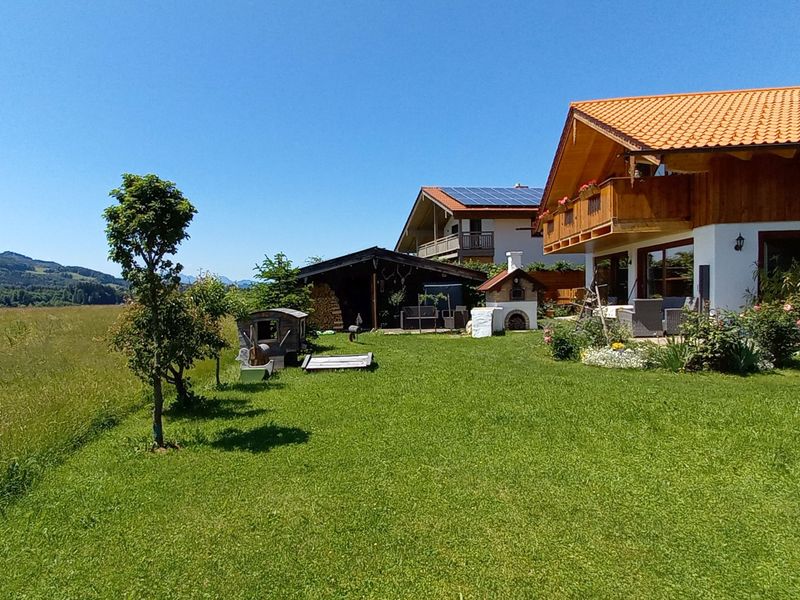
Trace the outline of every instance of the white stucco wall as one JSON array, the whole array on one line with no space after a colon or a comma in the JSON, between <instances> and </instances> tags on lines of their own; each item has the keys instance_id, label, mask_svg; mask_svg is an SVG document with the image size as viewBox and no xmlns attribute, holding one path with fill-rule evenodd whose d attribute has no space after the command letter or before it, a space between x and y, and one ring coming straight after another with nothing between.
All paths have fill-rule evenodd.
<instances>
[{"instance_id":1,"label":"white stucco wall","mask_svg":"<svg viewBox=\"0 0 800 600\"><path fill-rule=\"evenodd\" d=\"M737 310L747 303L747 290L755 287L754 277L759 253L758 240L760 231L791 231L800 230L800 221L718 224L701 227L688 232L654 238L637 244L621 246L585 255L586 273L586 286L590 285L593 278L594 257L627 251L629 256L628 286L632 299L637 296L638 249L663 244L687 238L694 238L694 295L699 297L699 266L705 264L710 265L709 299L712 308L718 309ZM745 241L742 250L738 252L734 249L735 240L741 234Z\"/></svg>"},{"instance_id":2,"label":"white stucco wall","mask_svg":"<svg viewBox=\"0 0 800 600\"><path fill-rule=\"evenodd\" d=\"M789 231L800 230L800 221L778 222L747 223L737 224L716 224L694 229L695 239L702 240L703 245L710 248L709 260L699 260L695 250L695 282L699 276L698 264L710 264L710 301L712 307L735 310L747 303L746 289L756 289L754 274L757 268L759 249L759 231ZM745 239L742 250L737 252L734 248L735 241L739 234Z\"/></svg>"},{"instance_id":3,"label":"white stucco wall","mask_svg":"<svg viewBox=\"0 0 800 600\"><path fill-rule=\"evenodd\" d=\"M523 251L522 264L526 265L535 262L542 262L546 264L552 264L558 261L566 261L582 264L584 260L584 254L572 254L544 255L542 237L532 237L530 229L531 225L530 219L497 219L493 221L495 237L495 251L494 262L502 264L506 263L506 251Z\"/></svg>"}]
</instances>

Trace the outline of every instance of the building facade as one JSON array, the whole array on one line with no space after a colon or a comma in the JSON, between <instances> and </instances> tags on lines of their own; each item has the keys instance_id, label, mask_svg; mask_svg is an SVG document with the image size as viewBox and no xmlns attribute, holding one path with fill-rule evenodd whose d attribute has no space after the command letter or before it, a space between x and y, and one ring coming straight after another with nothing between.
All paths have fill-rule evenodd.
<instances>
[{"instance_id":1,"label":"building facade","mask_svg":"<svg viewBox=\"0 0 800 600\"><path fill-rule=\"evenodd\" d=\"M543 196L543 208L537 222L547 256L585 252L587 286L597 282L606 289L611 303L624 304L634 298L697 297L714 309L738 309L757 293L758 280L800 259L800 87L630 98L572 103Z\"/></svg>"},{"instance_id":2,"label":"building facade","mask_svg":"<svg viewBox=\"0 0 800 600\"><path fill-rule=\"evenodd\" d=\"M508 188L422 187L395 247L395 251L414 254L422 258L433 258L450 262L474 261L501 264L506 261L506 252L521 251L523 264L538 262L549 264L561 260L583 263L583 257L577 253L569 256L547 257L543 251L542 237L533 230L538 213L542 189L519 186Z\"/></svg>"}]
</instances>

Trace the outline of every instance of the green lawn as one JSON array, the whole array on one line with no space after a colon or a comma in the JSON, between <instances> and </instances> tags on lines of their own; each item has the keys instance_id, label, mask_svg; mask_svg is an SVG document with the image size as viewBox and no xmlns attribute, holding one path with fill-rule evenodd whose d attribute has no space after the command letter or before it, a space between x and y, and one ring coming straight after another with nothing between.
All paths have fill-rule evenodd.
<instances>
[{"instance_id":1,"label":"green lawn","mask_svg":"<svg viewBox=\"0 0 800 600\"><path fill-rule=\"evenodd\" d=\"M46 470L99 431L121 419L143 403L139 384L125 366L125 358L109 350L106 333L121 309L117 306L88 306L84 307L0 309L0 511L10 497L25 489Z\"/></svg>"},{"instance_id":2,"label":"green lawn","mask_svg":"<svg viewBox=\"0 0 800 600\"><path fill-rule=\"evenodd\" d=\"M292 368L266 386L211 389L212 365L204 365L193 378L212 403L202 415L167 418L167 437L181 441L182 450L161 455L144 452L149 417L143 409L93 440L47 474L0 519L0 590L11 597L256 598L266 597L477 598L550 597L800 597L800 373L793 371L750 377L609 371L549 360L539 334L517 334L480 340L443 336L388 336L363 334L357 347L341 336L320 339L338 350L374 351L378 367L373 372L305 373ZM235 369L229 362L224 374L231 380Z\"/></svg>"}]
</instances>

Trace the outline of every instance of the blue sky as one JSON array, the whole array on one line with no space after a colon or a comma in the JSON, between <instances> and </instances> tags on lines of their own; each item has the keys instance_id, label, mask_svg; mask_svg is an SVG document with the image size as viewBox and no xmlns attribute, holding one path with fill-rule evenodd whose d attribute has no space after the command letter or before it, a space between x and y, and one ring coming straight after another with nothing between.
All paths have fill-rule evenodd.
<instances>
[{"instance_id":1,"label":"blue sky","mask_svg":"<svg viewBox=\"0 0 800 600\"><path fill-rule=\"evenodd\" d=\"M420 185L543 185L570 100L631 95L800 84L800 4L773 2L305 2L28 2L14 0L0 4L0 249L119 273L108 261L101 213L123 172L154 173L176 182L199 210L178 257L190 274L204 268L235 278L251 277L253 264L265 254L283 251L300 264L310 255L332 256L374 245L392 248Z\"/></svg>"}]
</instances>

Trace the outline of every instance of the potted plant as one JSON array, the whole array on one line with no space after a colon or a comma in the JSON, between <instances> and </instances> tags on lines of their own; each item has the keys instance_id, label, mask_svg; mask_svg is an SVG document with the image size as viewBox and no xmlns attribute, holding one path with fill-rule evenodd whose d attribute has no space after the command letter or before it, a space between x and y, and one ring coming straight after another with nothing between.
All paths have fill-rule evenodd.
<instances>
[{"instance_id":1,"label":"potted plant","mask_svg":"<svg viewBox=\"0 0 800 600\"><path fill-rule=\"evenodd\" d=\"M593 179L580 186L579 191L579 197L582 199L586 199L596 195L600 192L599 186L597 184L596 180Z\"/></svg>"},{"instance_id":2,"label":"potted plant","mask_svg":"<svg viewBox=\"0 0 800 600\"><path fill-rule=\"evenodd\" d=\"M391 293L388 297L388 304L392 307L393 311L392 317L395 321L399 322L400 316L400 308L405 300L406 296L406 290L403 286L397 290Z\"/></svg>"}]
</instances>

